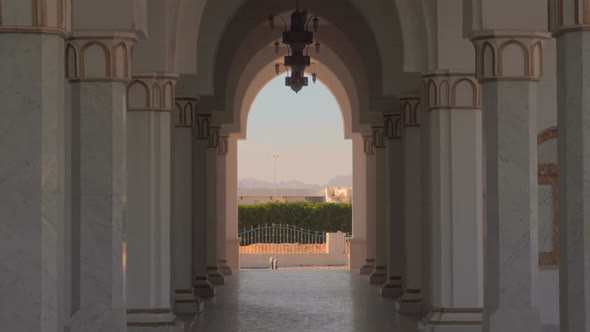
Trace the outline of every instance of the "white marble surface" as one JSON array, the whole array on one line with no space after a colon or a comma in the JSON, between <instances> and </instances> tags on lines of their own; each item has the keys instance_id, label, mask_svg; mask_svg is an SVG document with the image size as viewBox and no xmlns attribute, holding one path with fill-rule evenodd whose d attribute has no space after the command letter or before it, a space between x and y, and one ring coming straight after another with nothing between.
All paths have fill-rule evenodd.
<instances>
[{"instance_id":1,"label":"white marble surface","mask_svg":"<svg viewBox=\"0 0 590 332\"><path fill-rule=\"evenodd\" d=\"M0 149L3 155L0 168L0 329L20 332L39 331L57 331L61 328L64 305L64 267L63 252L65 221L65 169L66 157L64 97L64 43L62 37L28 34L0 34L0 96L2 103L0 114Z\"/></svg>"},{"instance_id":2,"label":"white marble surface","mask_svg":"<svg viewBox=\"0 0 590 332\"><path fill-rule=\"evenodd\" d=\"M393 301L379 296L379 287L369 286L365 278L354 271L342 270L282 270L243 270L227 280L226 286L218 289L216 298L205 302L205 309L189 332L216 332L220 331L247 332L272 332L276 331L289 332L311 331L368 332L383 332L387 331L406 332L416 332L417 321L415 317L401 316L393 311ZM185 326L191 325L190 320Z\"/></svg>"}]
</instances>

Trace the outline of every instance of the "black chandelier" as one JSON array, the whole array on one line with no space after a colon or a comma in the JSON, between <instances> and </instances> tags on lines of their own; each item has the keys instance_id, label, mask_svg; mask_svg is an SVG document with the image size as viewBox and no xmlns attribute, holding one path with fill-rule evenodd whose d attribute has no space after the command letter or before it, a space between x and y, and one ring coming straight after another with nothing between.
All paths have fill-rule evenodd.
<instances>
[{"instance_id":1,"label":"black chandelier","mask_svg":"<svg viewBox=\"0 0 590 332\"><path fill-rule=\"evenodd\" d=\"M297 93L305 86L308 86L308 79L305 75L305 69L311 65L311 59L309 55L309 48L313 43L317 54L320 50L320 45L319 41L314 41L314 33L319 29L319 18L314 15L308 18L308 12L305 10L300 11L297 0L295 10L291 15L291 24L289 28L286 21L281 16L269 15L268 21L272 30L275 26L275 17L280 18L284 24L284 31L282 34L282 43L287 46L288 54L284 57L284 61L283 65L290 71L290 76L285 78L285 85L288 86ZM280 47L279 40L274 43L275 52L278 54ZM275 70L277 75L279 75L281 63L275 63ZM317 79L317 74L313 72L312 78L314 84ZM313 31L308 31L309 24L312 24Z\"/></svg>"}]
</instances>

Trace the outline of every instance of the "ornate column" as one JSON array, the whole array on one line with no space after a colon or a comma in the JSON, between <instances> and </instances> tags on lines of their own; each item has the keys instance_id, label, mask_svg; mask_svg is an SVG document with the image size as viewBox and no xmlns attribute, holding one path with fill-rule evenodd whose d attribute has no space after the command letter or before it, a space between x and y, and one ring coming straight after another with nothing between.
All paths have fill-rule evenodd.
<instances>
[{"instance_id":1,"label":"ornate column","mask_svg":"<svg viewBox=\"0 0 590 332\"><path fill-rule=\"evenodd\" d=\"M217 215L217 231L216 235L217 247L217 264L219 268L219 272L224 276L232 275L232 269L227 265L226 246L226 232L227 210L227 159L229 144L229 137L226 135L220 135L217 151L217 189L216 193Z\"/></svg>"},{"instance_id":2,"label":"ornate column","mask_svg":"<svg viewBox=\"0 0 590 332\"><path fill-rule=\"evenodd\" d=\"M538 270L537 191L537 154L536 131L537 85L542 73L542 43L549 35L528 31L516 32L486 31L473 35L472 40L476 49L476 74L482 88L485 131L486 175L487 191L486 195L485 264L484 331L539 331L539 312L535 307L536 282Z\"/></svg>"},{"instance_id":3,"label":"ornate column","mask_svg":"<svg viewBox=\"0 0 590 332\"><path fill-rule=\"evenodd\" d=\"M219 269L218 263L217 244L218 240L217 235L218 231L217 200L218 183L217 174L221 171L217 169L218 151L220 143L220 126L211 126L209 130L209 143L206 158L206 180L205 184L207 192L206 218L207 228L206 226L207 258L207 276L210 282L214 285L224 285L224 278Z\"/></svg>"},{"instance_id":4,"label":"ornate column","mask_svg":"<svg viewBox=\"0 0 590 332\"><path fill-rule=\"evenodd\" d=\"M366 181L366 232L367 236L366 243L366 255L365 264L360 271L361 275L369 275L374 271L375 265L376 243L376 165L375 146L373 143L373 134L363 134L363 140L366 165L365 173Z\"/></svg>"},{"instance_id":5,"label":"ornate column","mask_svg":"<svg viewBox=\"0 0 590 332\"><path fill-rule=\"evenodd\" d=\"M563 332L590 331L590 186L590 110L589 90L590 86L590 1L563 0L553 2L556 6L555 35L557 39L557 86L559 145L559 189L561 200L559 208L559 237L560 259L559 267L560 295L560 325Z\"/></svg>"},{"instance_id":6,"label":"ornate column","mask_svg":"<svg viewBox=\"0 0 590 332\"><path fill-rule=\"evenodd\" d=\"M370 284L377 285L383 285L387 280L387 212L386 197L387 193L386 178L386 166L387 161L385 135L383 126L374 126L372 129L372 139L375 150L375 243L375 267L369 278Z\"/></svg>"},{"instance_id":7,"label":"ornate column","mask_svg":"<svg viewBox=\"0 0 590 332\"><path fill-rule=\"evenodd\" d=\"M174 313L195 313L199 310L193 289L192 266L192 138L192 128L196 123L199 98L194 97L176 97L175 107L172 152L172 223L173 273L173 287L175 296Z\"/></svg>"},{"instance_id":8,"label":"ornate column","mask_svg":"<svg viewBox=\"0 0 590 332\"><path fill-rule=\"evenodd\" d=\"M386 176L387 180L387 225L386 229L387 239L387 268L388 278L387 282L381 289L381 296L386 297L399 298L402 294L402 277L405 257L404 238L403 201L403 162L401 136L401 118L400 114L389 114L385 116L385 135L387 138L387 172Z\"/></svg>"},{"instance_id":9,"label":"ornate column","mask_svg":"<svg viewBox=\"0 0 590 332\"><path fill-rule=\"evenodd\" d=\"M422 266L423 262L422 255L422 226L421 213L422 205L421 180L421 134L419 116L421 104L419 97L405 97L400 99L400 103L402 130L402 142L404 189L403 201L404 223L404 243L405 253L403 282L403 295L396 300L395 306L396 310L402 313L417 313L421 311L422 301Z\"/></svg>"},{"instance_id":10,"label":"ornate column","mask_svg":"<svg viewBox=\"0 0 590 332\"><path fill-rule=\"evenodd\" d=\"M208 187L209 169L210 157L208 157L210 148L211 134L216 131L210 129L210 114L204 114L196 113L195 118L195 122L192 129L192 197L191 201L192 211L192 236L191 240L192 254L192 277L195 294L199 297L204 298L214 296L214 289L208 278L208 274L209 240L208 240L210 228L208 224L211 200L211 192Z\"/></svg>"},{"instance_id":11,"label":"ornate column","mask_svg":"<svg viewBox=\"0 0 590 332\"><path fill-rule=\"evenodd\" d=\"M352 237L350 240L350 270L359 270L365 264L366 254L366 234L367 230L366 221L366 159L364 151L364 144L362 135L359 133L352 133L353 175L354 198L352 204Z\"/></svg>"},{"instance_id":12,"label":"ornate column","mask_svg":"<svg viewBox=\"0 0 590 332\"><path fill-rule=\"evenodd\" d=\"M153 328L166 326L170 329L184 330L172 312L171 294L171 168L172 164L171 155L172 142L171 131L171 114L174 109L174 88L178 74L134 75L128 86L127 111L127 165L129 170L128 179L127 248L127 280L133 280L127 284L128 326L130 330Z\"/></svg>"},{"instance_id":13,"label":"ornate column","mask_svg":"<svg viewBox=\"0 0 590 332\"><path fill-rule=\"evenodd\" d=\"M126 133L126 84L131 78L130 57L132 48L136 41L134 34L108 31L92 32L81 31L74 34L68 42L66 48L67 65L66 72L70 82L73 133L72 139L72 311L73 315L69 324L70 331L126 331L125 279L126 261L125 217L127 204Z\"/></svg>"},{"instance_id":14,"label":"ornate column","mask_svg":"<svg viewBox=\"0 0 590 332\"><path fill-rule=\"evenodd\" d=\"M63 10L58 3L43 3L49 11L43 13L35 11L31 1L0 2L0 96L2 103L0 114L0 150L3 154L0 171L0 260L2 265L0 295L0 319L3 329L10 331L63 331L64 318L70 310L69 297L69 260L66 256L70 221L70 116L64 89L64 39L69 29Z\"/></svg>"},{"instance_id":15,"label":"ornate column","mask_svg":"<svg viewBox=\"0 0 590 332\"><path fill-rule=\"evenodd\" d=\"M465 331L482 331L483 283L483 204L482 119L480 101L480 90L474 74L446 72L440 71L423 76L426 88L426 105L430 135L429 154L429 178L431 182L430 203L431 214L429 224L431 242L429 255L430 287L429 311L419 324L421 331L446 331L450 329Z\"/></svg>"},{"instance_id":16,"label":"ornate column","mask_svg":"<svg viewBox=\"0 0 590 332\"><path fill-rule=\"evenodd\" d=\"M238 175L237 171L238 163L238 157L237 140L234 135L230 135L228 141L228 152L225 158L226 162L226 193L225 197L226 201L226 253L227 263L230 269L239 270L239 249L238 226L238 199L237 195L238 181Z\"/></svg>"}]
</instances>

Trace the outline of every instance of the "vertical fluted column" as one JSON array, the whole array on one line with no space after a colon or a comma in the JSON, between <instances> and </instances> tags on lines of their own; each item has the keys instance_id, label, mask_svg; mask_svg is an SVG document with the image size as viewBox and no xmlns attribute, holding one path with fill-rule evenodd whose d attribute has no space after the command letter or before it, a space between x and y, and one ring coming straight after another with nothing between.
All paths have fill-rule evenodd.
<instances>
[{"instance_id":1,"label":"vertical fluted column","mask_svg":"<svg viewBox=\"0 0 590 332\"><path fill-rule=\"evenodd\" d=\"M366 221L366 178L364 175L366 171L366 159L364 151L364 144L362 135L359 133L352 133L353 178L354 198L352 204L352 237L350 240L350 270L360 270L365 263L366 255L366 234L367 230Z\"/></svg>"},{"instance_id":2,"label":"vertical fluted column","mask_svg":"<svg viewBox=\"0 0 590 332\"><path fill-rule=\"evenodd\" d=\"M211 208L208 207L212 204L211 193L208 187L209 177L210 149L211 134L216 131L210 129L210 115L196 112L195 122L192 128L192 196L191 200L192 212L192 235L191 239L192 257L192 273L193 285L195 293L198 297L213 297L215 293L214 289L208 278L209 248L209 235L210 227L208 222Z\"/></svg>"},{"instance_id":3,"label":"vertical fluted column","mask_svg":"<svg viewBox=\"0 0 590 332\"><path fill-rule=\"evenodd\" d=\"M562 332L590 332L590 185L590 111L590 1L563 0L554 2L557 6L556 10L557 66L557 84L559 147L559 190L561 201L559 208L559 237L560 259L559 263L560 299L560 323Z\"/></svg>"},{"instance_id":4,"label":"vertical fluted column","mask_svg":"<svg viewBox=\"0 0 590 332\"><path fill-rule=\"evenodd\" d=\"M68 30L63 18L64 12L57 3L47 4L48 12L42 13L33 10L32 1L0 2L0 96L2 103L0 114L0 150L3 156L0 166L0 285L0 326L3 331L63 331L64 318L70 311L69 290L70 278L68 249L70 225L69 200L71 191L70 184L70 116L64 89L64 39Z\"/></svg>"},{"instance_id":5,"label":"vertical fluted column","mask_svg":"<svg viewBox=\"0 0 590 332\"><path fill-rule=\"evenodd\" d=\"M381 288L381 296L386 297L399 298L402 294L402 278L405 258L404 237L403 202L403 161L401 137L401 118L400 114L389 114L385 116L385 135L387 138L387 172L386 176L387 182L387 225L386 229L387 239L387 268L388 279L386 284Z\"/></svg>"},{"instance_id":6,"label":"vertical fluted column","mask_svg":"<svg viewBox=\"0 0 590 332\"><path fill-rule=\"evenodd\" d=\"M537 160L536 122L537 100L537 86L542 73L542 41L547 38L547 34L531 32L508 33L489 31L472 36L476 51L476 63L477 77L482 86L486 163L486 230L484 275L486 275L484 303L484 331L538 331L540 323L535 297L538 271Z\"/></svg>"},{"instance_id":7,"label":"vertical fluted column","mask_svg":"<svg viewBox=\"0 0 590 332\"><path fill-rule=\"evenodd\" d=\"M372 128L373 142L375 149L375 235L375 249L375 267L369 278L370 284L377 285L383 285L387 280L387 204L386 197L387 193L386 178L387 157L386 150L386 144L384 130L384 126L375 126Z\"/></svg>"},{"instance_id":8,"label":"vertical fluted column","mask_svg":"<svg viewBox=\"0 0 590 332\"><path fill-rule=\"evenodd\" d=\"M218 218L217 214L218 210L217 200L218 182L218 174L221 170L217 168L218 155L218 151L220 143L220 127L211 125L209 133L209 143L206 158L206 180L205 184L207 191L206 221L207 225L206 239L207 243L207 275L210 282L214 285L224 285L224 276L219 272L217 246L218 239L217 235L218 231Z\"/></svg>"},{"instance_id":9,"label":"vertical fluted column","mask_svg":"<svg viewBox=\"0 0 590 332\"><path fill-rule=\"evenodd\" d=\"M226 225L226 253L227 263L230 268L234 270L239 270L239 249L238 226L238 198L237 194L238 182L238 157L237 140L234 135L230 135L228 141L228 152L226 156Z\"/></svg>"},{"instance_id":10,"label":"vertical fluted column","mask_svg":"<svg viewBox=\"0 0 590 332\"><path fill-rule=\"evenodd\" d=\"M402 143L404 187L403 201L404 223L404 244L406 259L404 261L403 294L395 303L396 310L403 313L417 313L421 311L422 301L422 266L423 262L422 255L422 229L421 208L422 204L421 181L421 131L419 118L421 103L419 97L400 98L400 103L402 130Z\"/></svg>"},{"instance_id":11,"label":"vertical fluted column","mask_svg":"<svg viewBox=\"0 0 590 332\"><path fill-rule=\"evenodd\" d=\"M217 206L217 259L217 263L219 268L219 272L224 276L232 275L232 269L227 265L226 244L226 227L228 215L227 206L227 162L229 139L227 135L220 136L217 152L217 198L216 202Z\"/></svg>"},{"instance_id":12,"label":"vertical fluted column","mask_svg":"<svg viewBox=\"0 0 590 332\"><path fill-rule=\"evenodd\" d=\"M127 187L128 192L127 233L127 280L134 280L127 284L128 327L132 329L145 328L155 321L168 324L169 328L180 328L172 311L171 292L172 267L171 262L171 197L172 137L171 114L174 109L174 88L177 75L159 73L150 75L134 75L128 86L127 111L127 165L129 170Z\"/></svg>"},{"instance_id":13,"label":"vertical fluted column","mask_svg":"<svg viewBox=\"0 0 590 332\"><path fill-rule=\"evenodd\" d=\"M70 81L73 135L72 133L72 317L69 324L70 331L126 331L125 275L126 261L125 219L127 206L126 131L126 84L131 78L130 58L132 48L136 41L135 34L103 31L98 33L78 32L68 41L66 48L67 66L66 71Z\"/></svg>"},{"instance_id":14,"label":"vertical fluted column","mask_svg":"<svg viewBox=\"0 0 590 332\"><path fill-rule=\"evenodd\" d=\"M376 243L376 165L375 146L373 143L373 134L363 134L363 140L366 166L364 175L366 178L366 201L366 233L367 237L366 242L366 254L365 265L361 268L360 273L363 275L368 275L373 272L375 265Z\"/></svg>"},{"instance_id":15,"label":"vertical fluted column","mask_svg":"<svg viewBox=\"0 0 590 332\"><path fill-rule=\"evenodd\" d=\"M459 329L466 331L482 331L483 283L483 201L482 124L480 100L480 90L474 74L462 73L437 72L424 76L426 91L426 103L429 128L423 128L430 131L429 158L429 178L431 182L430 203L431 214L429 222L430 239L429 268L431 274L430 283L429 313L420 321L420 328L425 331L445 331L450 328Z\"/></svg>"}]
</instances>

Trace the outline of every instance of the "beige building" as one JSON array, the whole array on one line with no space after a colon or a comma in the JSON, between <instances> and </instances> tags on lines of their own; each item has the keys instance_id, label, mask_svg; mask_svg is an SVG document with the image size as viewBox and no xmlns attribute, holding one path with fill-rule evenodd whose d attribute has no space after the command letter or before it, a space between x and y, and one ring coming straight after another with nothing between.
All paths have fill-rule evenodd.
<instances>
[{"instance_id":1,"label":"beige building","mask_svg":"<svg viewBox=\"0 0 590 332\"><path fill-rule=\"evenodd\" d=\"M303 202L322 203L327 201L327 189L276 189L276 195L273 189L259 188L254 189L238 189L238 204L253 204L266 203L274 201L279 202L296 202L301 201Z\"/></svg>"}]
</instances>

